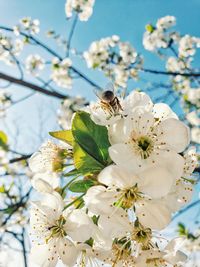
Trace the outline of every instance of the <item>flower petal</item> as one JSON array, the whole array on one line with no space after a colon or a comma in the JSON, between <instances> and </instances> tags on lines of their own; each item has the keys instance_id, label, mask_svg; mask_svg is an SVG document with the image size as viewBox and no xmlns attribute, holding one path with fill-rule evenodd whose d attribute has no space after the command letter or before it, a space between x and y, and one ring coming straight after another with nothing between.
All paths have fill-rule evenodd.
<instances>
[{"instance_id":1,"label":"flower petal","mask_svg":"<svg viewBox=\"0 0 200 267\"><path fill-rule=\"evenodd\" d=\"M178 117L167 104L163 103L158 103L154 105L153 110L154 115L155 113L155 118L158 118L162 120L170 118L178 119Z\"/></svg>"},{"instance_id":2,"label":"flower petal","mask_svg":"<svg viewBox=\"0 0 200 267\"><path fill-rule=\"evenodd\" d=\"M131 187L137 183L138 181L138 179L131 173L129 173L125 170L115 165L111 165L102 170L98 177L98 181L112 188L119 188L121 189Z\"/></svg>"},{"instance_id":3,"label":"flower petal","mask_svg":"<svg viewBox=\"0 0 200 267\"><path fill-rule=\"evenodd\" d=\"M162 142L165 142L169 147L179 153L180 152L184 151L185 149L189 144L190 140L190 136L189 129L185 124L180 121L173 118L169 118L171 119L167 119L162 122L161 121L160 128L162 129L163 135L158 139Z\"/></svg>"},{"instance_id":4,"label":"flower petal","mask_svg":"<svg viewBox=\"0 0 200 267\"><path fill-rule=\"evenodd\" d=\"M129 221L127 213L122 209L121 208L117 208L116 211L109 215L101 215L98 221L98 225L100 229L104 234L105 236L109 236L111 238L119 238L124 236L129 232L131 231L131 224Z\"/></svg>"},{"instance_id":5,"label":"flower petal","mask_svg":"<svg viewBox=\"0 0 200 267\"><path fill-rule=\"evenodd\" d=\"M36 172L41 172L41 173L46 171L45 165L43 163L43 159L42 154L41 152L37 152L33 154L29 160L29 166L31 170L31 171Z\"/></svg>"},{"instance_id":6,"label":"flower petal","mask_svg":"<svg viewBox=\"0 0 200 267\"><path fill-rule=\"evenodd\" d=\"M73 267L75 265L78 254L78 251L72 242L64 238L59 238L57 242L57 249L60 257L63 263L70 267Z\"/></svg>"},{"instance_id":7,"label":"flower petal","mask_svg":"<svg viewBox=\"0 0 200 267\"><path fill-rule=\"evenodd\" d=\"M57 174L55 173L47 172L43 172L45 173L38 173L34 175L32 179L32 184L34 188L34 184L35 185L37 180L40 179L46 182L52 186L54 188L58 187L59 185L59 179ZM39 191L39 190L35 188L35 189Z\"/></svg>"},{"instance_id":8,"label":"flower petal","mask_svg":"<svg viewBox=\"0 0 200 267\"><path fill-rule=\"evenodd\" d=\"M74 241L83 242L87 240L92 236L93 230L92 225L93 227L93 223L86 213L82 210L76 209L77 210L73 210L66 218L65 216L66 221L65 225L65 229L67 233Z\"/></svg>"},{"instance_id":9,"label":"flower petal","mask_svg":"<svg viewBox=\"0 0 200 267\"><path fill-rule=\"evenodd\" d=\"M151 100L149 96L143 92L133 91L125 98L123 105L124 113L128 115L131 112L137 107L140 106L145 106L150 108L153 105Z\"/></svg>"},{"instance_id":10,"label":"flower petal","mask_svg":"<svg viewBox=\"0 0 200 267\"><path fill-rule=\"evenodd\" d=\"M115 198L116 192L114 191L107 191L105 187L103 186L94 186L90 188L89 188L86 194L83 198L85 202L86 207L92 212L95 214L99 215L100 214L108 214L112 212L113 211L113 207L112 206Z\"/></svg>"},{"instance_id":11,"label":"flower petal","mask_svg":"<svg viewBox=\"0 0 200 267\"><path fill-rule=\"evenodd\" d=\"M136 155L131 147L128 145L122 143L120 144L116 144L109 147L109 154L111 158L118 166L123 168L129 171L136 171L140 170L141 167L143 162L142 161L141 157Z\"/></svg>"},{"instance_id":12,"label":"flower petal","mask_svg":"<svg viewBox=\"0 0 200 267\"><path fill-rule=\"evenodd\" d=\"M163 229L170 223L171 219L171 214L169 209L158 200L153 200L149 201L142 201L136 202L135 206L136 210L136 214L139 219L140 223L145 227L148 227L155 230L161 230Z\"/></svg>"},{"instance_id":13,"label":"flower petal","mask_svg":"<svg viewBox=\"0 0 200 267\"><path fill-rule=\"evenodd\" d=\"M35 263L42 267L55 267L56 264L58 260L57 248L58 247L54 248L55 244L55 241L50 241L52 242L48 242L48 244L40 245L36 245L32 246L31 251L30 257L30 261Z\"/></svg>"},{"instance_id":14,"label":"flower petal","mask_svg":"<svg viewBox=\"0 0 200 267\"><path fill-rule=\"evenodd\" d=\"M175 182L175 180L172 174L164 168L160 167L152 167L154 168L149 168L142 172L137 175L140 177L140 181L138 185L141 192L144 193L153 198L159 198L164 196L168 194L171 190L172 186Z\"/></svg>"},{"instance_id":15,"label":"flower petal","mask_svg":"<svg viewBox=\"0 0 200 267\"><path fill-rule=\"evenodd\" d=\"M114 144L126 142L128 140L132 129L130 124L129 119L125 118L122 118L108 128L109 139L111 144Z\"/></svg>"}]
</instances>

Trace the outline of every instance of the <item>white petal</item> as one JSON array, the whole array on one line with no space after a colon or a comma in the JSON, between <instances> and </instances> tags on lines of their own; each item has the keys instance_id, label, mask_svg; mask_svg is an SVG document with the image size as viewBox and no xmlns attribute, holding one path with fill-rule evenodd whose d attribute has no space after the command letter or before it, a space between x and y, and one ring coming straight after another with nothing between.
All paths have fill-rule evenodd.
<instances>
[{"instance_id":1,"label":"white petal","mask_svg":"<svg viewBox=\"0 0 200 267\"><path fill-rule=\"evenodd\" d=\"M172 252L163 257L167 262L174 265L175 266L177 266L177 264L184 263L186 262L188 257L187 256L186 254L180 251L177 251L175 255L173 252Z\"/></svg>"},{"instance_id":2,"label":"white petal","mask_svg":"<svg viewBox=\"0 0 200 267\"><path fill-rule=\"evenodd\" d=\"M157 155L157 163L159 160L159 165L167 169L173 175L175 179L179 179L182 176L184 164L184 158L180 155L175 152L176 151L170 150L160 150L159 153L159 155ZM155 157L153 154L152 157Z\"/></svg>"},{"instance_id":3,"label":"white petal","mask_svg":"<svg viewBox=\"0 0 200 267\"><path fill-rule=\"evenodd\" d=\"M83 242L87 240L92 236L93 230L93 223L91 220L84 211L76 209L71 212L66 219L65 229L68 235L75 241Z\"/></svg>"},{"instance_id":4,"label":"white petal","mask_svg":"<svg viewBox=\"0 0 200 267\"><path fill-rule=\"evenodd\" d=\"M90 188L89 189L84 197L85 204L88 209L95 214L99 215L100 214L108 214L113 211L113 207L112 206L114 202L116 193L111 191L108 192L105 187L101 186L94 186Z\"/></svg>"},{"instance_id":5,"label":"white petal","mask_svg":"<svg viewBox=\"0 0 200 267\"><path fill-rule=\"evenodd\" d=\"M100 229L103 233L111 238L119 238L124 236L129 232L131 231L131 224L129 221L127 213L122 209L121 208L117 208L116 211L109 215L101 215L98 221L98 225Z\"/></svg>"},{"instance_id":6,"label":"white petal","mask_svg":"<svg viewBox=\"0 0 200 267\"><path fill-rule=\"evenodd\" d=\"M162 129L163 133L162 137L159 138L160 141L164 142L177 152L179 153L180 152L184 151L185 149L189 144L190 140L190 136L189 129L185 124L178 120L171 118L163 121L160 125L161 129Z\"/></svg>"},{"instance_id":7,"label":"white petal","mask_svg":"<svg viewBox=\"0 0 200 267\"><path fill-rule=\"evenodd\" d=\"M136 155L131 147L128 145L122 143L120 144L116 144L109 147L109 154L111 158L116 164L125 169L129 171L136 171L140 170L140 167L144 161L141 160L141 157Z\"/></svg>"},{"instance_id":8,"label":"white petal","mask_svg":"<svg viewBox=\"0 0 200 267\"><path fill-rule=\"evenodd\" d=\"M34 179L30 182L32 182L33 189L34 187L38 192L49 193L53 192L53 189L49 183L41 179Z\"/></svg>"},{"instance_id":9,"label":"white petal","mask_svg":"<svg viewBox=\"0 0 200 267\"><path fill-rule=\"evenodd\" d=\"M119 188L121 189L131 187L135 185L138 181L138 179L131 173L115 165L111 165L102 170L98 177L98 181L112 188Z\"/></svg>"},{"instance_id":10,"label":"white petal","mask_svg":"<svg viewBox=\"0 0 200 267\"><path fill-rule=\"evenodd\" d=\"M163 229L170 223L171 219L171 214L168 208L161 203L160 202L159 200L153 200L151 201L140 201L135 204L136 212L137 217L138 217L140 222L144 227L148 227L155 230L161 230Z\"/></svg>"},{"instance_id":11,"label":"white petal","mask_svg":"<svg viewBox=\"0 0 200 267\"><path fill-rule=\"evenodd\" d=\"M64 238L59 238L57 242L57 247L59 255L63 263L67 265L69 267L73 267L75 265L78 254L78 252L76 248L72 242Z\"/></svg>"},{"instance_id":12,"label":"white petal","mask_svg":"<svg viewBox=\"0 0 200 267\"><path fill-rule=\"evenodd\" d=\"M35 245L31 248L30 261L31 261L37 264L41 267L55 267L58 260L57 250L55 249L54 249L55 241L51 242L47 243L49 244L39 245ZM55 250L56 253L54 253L54 250Z\"/></svg>"},{"instance_id":13,"label":"white petal","mask_svg":"<svg viewBox=\"0 0 200 267\"><path fill-rule=\"evenodd\" d=\"M152 106L152 102L149 96L146 94L142 92L132 91L125 99L123 105L124 113L128 114L136 108L136 107L141 106L148 106L148 107Z\"/></svg>"},{"instance_id":14,"label":"white petal","mask_svg":"<svg viewBox=\"0 0 200 267\"><path fill-rule=\"evenodd\" d=\"M193 194L193 185L189 183L184 183L183 181L179 180L176 185L176 193L177 199L180 205L181 204L182 206L187 204L187 203L191 201Z\"/></svg>"},{"instance_id":15,"label":"white petal","mask_svg":"<svg viewBox=\"0 0 200 267\"><path fill-rule=\"evenodd\" d=\"M178 211L181 207L182 205L178 202L176 193L174 192L172 193L171 193L164 197L161 202L169 208L172 213Z\"/></svg>"},{"instance_id":16,"label":"white petal","mask_svg":"<svg viewBox=\"0 0 200 267\"><path fill-rule=\"evenodd\" d=\"M91 115L91 118L96 124L105 126L107 125L111 125L115 123L115 122L121 118L121 116L119 115L115 116L110 115L109 112L104 111L101 107L100 104L96 103L92 103L89 107L88 110Z\"/></svg>"},{"instance_id":17,"label":"white petal","mask_svg":"<svg viewBox=\"0 0 200 267\"><path fill-rule=\"evenodd\" d=\"M128 116L126 120L127 120L127 124L129 124L130 129L136 133L140 136L142 135L146 135L154 124L154 117L152 113L148 111L145 108L139 107L135 109L133 113Z\"/></svg>"},{"instance_id":18,"label":"white petal","mask_svg":"<svg viewBox=\"0 0 200 267\"><path fill-rule=\"evenodd\" d=\"M175 182L175 180L172 174L164 168L160 167L152 167L154 168L149 168L142 172L137 175L140 177L140 181L138 185L141 192L144 193L153 198L159 198L164 196L168 194L171 190L172 186Z\"/></svg>"},{"instance_id":19,"label":"white petal","mask_svg":"<svg viewBox=\"0 0 200 267\"><path fill-rule=\"evenodd\" d=\"M30 166L31 171L36 172L41 172L41 173L46 171L45 165L43 163L43 158L41 152L38 152L34 153L31 157L28 162L29 164L29 168Z\"/></svg>"},{"instance_id":20,"label":"white petal","mask_svg":"<svg viewBox=\"0 0 200 267\"><path fill-rule=\"evenodd\" d=\"M33 178L32 183L34 187L35 182L37 179L41 179L45 181L49 184L54 188L58 187L59 185L59 178L57 174L55 173L47 172L43 172L45 173L38 173L33 176Z\"/></svg>"},{"instance_id":21,"label":"white petal","mask_svg":"<svg viewBox=\"0 0 200 267\"><path fill-rule=\"evenodd\" d=\"M111 144L114 144L126 142L129 138L130 134L132 130L130 123L128 118L122 118L108 128L109 139Z\"/></svg>"},{"instance_id":22,"label":"white petal","mask_svg":"<svg viewBox=\"0 0 200 267\"><path fill-rule=\"evenodd\" d=\"M158 103L154 105L153 109L154 115L155 113L155 118L158 118L162 120L170 118L173 118L178 119L178 117L171 109L167 104L163 103Z\"/></svg>"},{"instance_id":23,"label":"white petal","mask_svg":"<svg viewBox=\"0 0 200 267\"><path fill-rule=\"evenodd\" d=\"M55 210L56 213L60 214L62 211L64 207L64 203L62 197L58 193L54 191L54 192L50 194L48 193L43 194L42 201L41 199L41 204L50 208L53 210Z\"/></svg>"},{"instance_id":24,"label":"white petal","mask_svg":"<svg viewBox=\"0 0 200 267\"><path fill-rule=\"evenodd\" d=\"M98 248L103 248L104 250L108 250L110 251L112 247L113 241L110 237L110 235L108 235L102 231L100 229L97 225L94 225L95 230L92 237L93 237L94 241L94 246Z\"/></svg>"}]
</instances>

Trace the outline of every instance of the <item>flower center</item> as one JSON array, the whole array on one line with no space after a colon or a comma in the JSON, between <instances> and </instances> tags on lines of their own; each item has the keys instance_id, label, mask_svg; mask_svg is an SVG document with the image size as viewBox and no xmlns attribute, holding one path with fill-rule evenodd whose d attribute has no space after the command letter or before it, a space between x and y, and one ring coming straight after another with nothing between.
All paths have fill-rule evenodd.
<instances>
[{"instance_id":1,"label":"flower center","mask_svg":"<svg viewBox=\"0 0 200 267\"><path fill-rule=\"evenodd\" d=\"M120 239L122 240L115 241L117 242L113 244L112 248L113 256L114 256L112 260L112 267L115 267L119 261L123 260L127 260L127 259L130 255L131 253L129 241L127 244L127 240Z\"/></svg>"},{"instance_id":2,"label":"flower center","mask_svg":"<svg viewBox=\"0 0 200 267\"><path fill-rule=\"evenodd\" d=\"M143 151L147 151L151 143L149 139L146 137L141 137L138 141L138 145Z\"/></svg>"},{"instance_id":3,"label":"flower center","mask_svg":"<svg viewBox=\"0 0 200 267\"><path fill-rule=\"evenodd\" d=\"M137 221L136 221L134 229L131 234L131 239L136 242L141 244L143 250L146 250L151 248L151 244L152 232L150 228L146 228L142 227L142 225Z\"/></svg>"},{"instance_id":4,"label":"flower center","mask_svg":"<svg viewBox=\"0 0 200 267\"><path fill-rule=\"evenodd\" d=\"M118 202L117 201L117 205L126 209L128 209L132 207L133 207L134 203L139 199L141 199L141 192L139 192L137 184L131 188L125 189L121 191L122 193L122 194Z\"/></svg>"},{"instance_id":5,"label":"flower center","mask_svg":"<svg viewBox=\"0 0 200 267\"><path fill-rule=\"evenodd\" d=\"M142 157L140 158L147 159L149 157L152 152L154 148L153 142L152 139L147 136L144 136L136 137L134 131L131 135L131 140L130 142L134 149L136 153L140 155Z\"/></svg>"},{"instance_id":6,"label":"flower center","mask_svg":"<svg viewBox=\"0 0 200 267\"><path fill-rule=\"evenodd\" d=\"M67 235L66 231L65 231L63 226L65 225L66 221L64 217L63 216L59 216L61 217L54 223L56 224L50 227L48 227L48 229L50 232L49 238L48 236L46 239L46 243L48 243L48 242L51 238L58 237L63 237Z\"/></svg>"},{"instance_id":7,"label":"flower center","mask_svg":"<svg viewBox=\"0 0 200 267\"><path fill-rule=\"evenodd\" d=\"M58 172L62 171L65 159L68 158L72 157L72 152L71 150L63 149L58 149L56 152L54 157L52 157L52 168L54 172Z\"/></svg>"}]
</instances>

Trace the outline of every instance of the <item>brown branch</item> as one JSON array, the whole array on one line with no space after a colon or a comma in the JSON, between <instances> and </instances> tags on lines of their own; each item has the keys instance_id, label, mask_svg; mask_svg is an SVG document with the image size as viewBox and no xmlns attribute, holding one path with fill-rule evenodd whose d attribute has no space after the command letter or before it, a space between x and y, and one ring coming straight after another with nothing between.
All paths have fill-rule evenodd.
<instances>
[{"instance_id":1,"label":"brown branch","mask_svg":"<svg viewBox=\"0 0 200 267\"><path fill-rule=\"evenodd\" d=\"M35 37L24 32L20 31L20 35L25 37L29 39L39 46L46 50L47 52L56 57L60 60L63 60L63 58L57 53L52 49L45 44L43 43ZM72 66L69 68L81 78L91 85L92 86L98 89L101 89L101 87L90 79L88 77L75 67L73 66ZM13 32L13 29L8 27L2 26L0 26L0 29L10 32Z\"/></svg>"},{"instance_id":2,"label":"brown branch","mask_svg":"<svg viewBox=\"0 0 200 267\"><path fill-rule=\"evenodd\" d=\"M27 154L29 155L22 155L21 157L17 157L9 160L9 163L13 163L18 162L24 160L26 160L30 158L32 154Z\"/></svg>"},{"instance_id":3,"label":"brown branch","mask_svg":"<svg viewBox=\"0 0 200 267\"><path fill-rule=\"evenodd\" d=\"M194 73L196 72L192 73L194 72L186 73L174 72L164 71L154 70L146 68L142 68L141 71L154 74L167 75L177 76L178 75L186 77L200 77L200 73L198 72Z\"/></svg>"},{"instance_id":4,"label":"brown branch","mask_svg":"<svg viewBox=\"0 0 200 267\"><path fill-rule=\"evenodd\" d=\"M199 199L195 201L190 204L184 208L182 209L173 216L172 221L176 218L179 217L179 216L187 211L192 208L195 207L195 206L200 204L200 200Z\"/></svg>"},{"instance_id":5,"label":"brown branch","mask_svg":"<svg viewBox=\"0 0 200 267\"><path fill-rule=\"evenodd\" d=\"M61 99L65 99L69 97L65 95L64 95L54 91L54 92L47 90L46 89L39 86L35 84L25 81L21 79L18 79L6 74L2 73L0 73L0 79L5 80L10 82L21 86L26 87L34 91L39 92L46 95L53 97L54 97Z\"/></svg>"}]
</instances>

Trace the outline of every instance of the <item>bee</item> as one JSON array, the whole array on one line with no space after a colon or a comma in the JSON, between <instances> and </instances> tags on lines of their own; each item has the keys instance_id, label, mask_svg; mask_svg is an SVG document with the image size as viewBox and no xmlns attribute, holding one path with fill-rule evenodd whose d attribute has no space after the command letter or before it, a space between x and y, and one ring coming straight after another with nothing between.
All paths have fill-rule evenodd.
<instances>
[{"instance_id":1,"label":"bee","mask_svg":"<svg viewBox=\"0 0 200 267\"><path fill-rule=\"evenodd\" d=\"M123 110L119 100L117 96L115 96L114 92L114 88L112 84L110 84L106 86L106 90L105 90L100 94L96 94L97 96L100 100L100 105L102 109L106 112L108 112L110 116L114 115L118 115L120 111L122 111Z\"/></svg>"}]
</instances>

